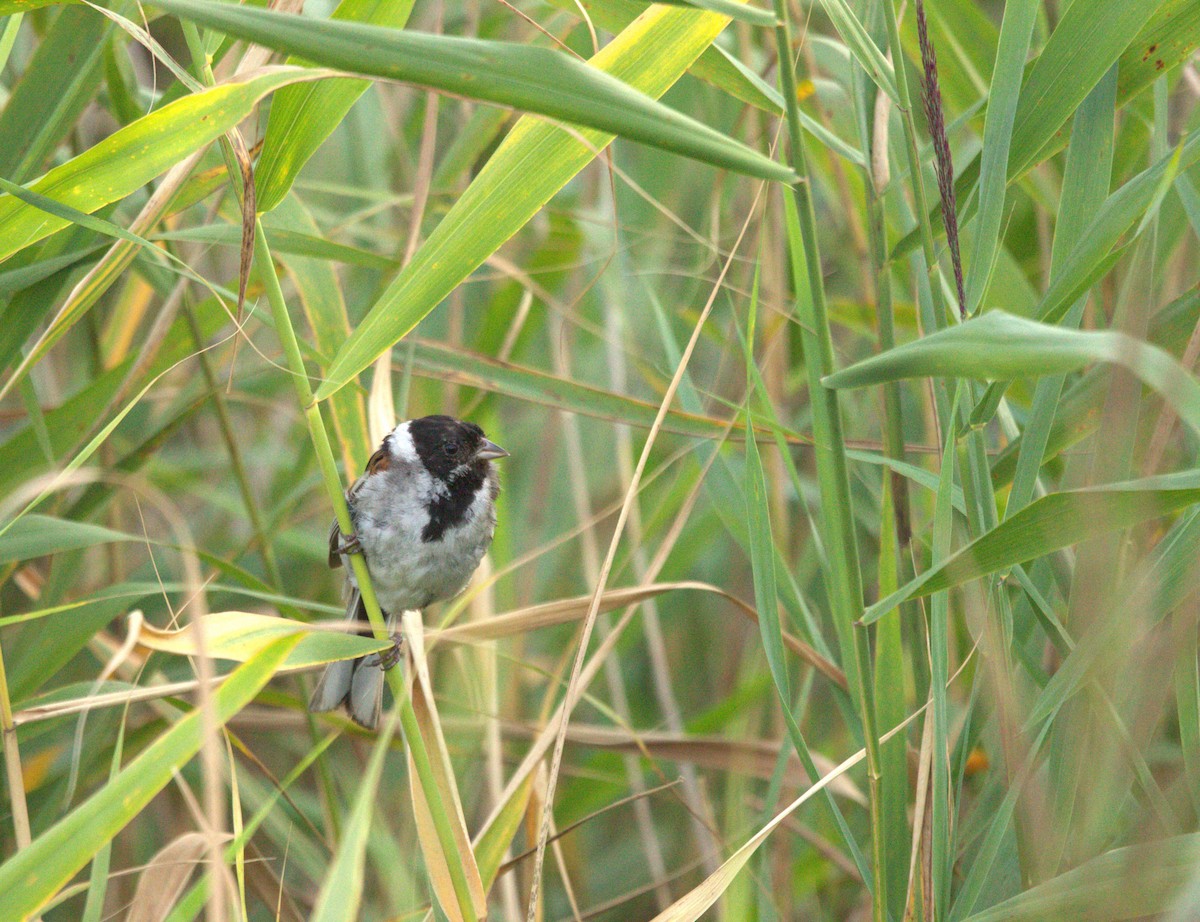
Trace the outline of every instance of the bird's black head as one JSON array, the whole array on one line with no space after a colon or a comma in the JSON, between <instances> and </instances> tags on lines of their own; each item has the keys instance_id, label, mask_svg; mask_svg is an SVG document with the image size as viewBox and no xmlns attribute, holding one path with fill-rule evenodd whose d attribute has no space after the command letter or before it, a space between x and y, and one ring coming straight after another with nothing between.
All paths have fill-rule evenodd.
<instances>
[{"instance_id":1,"label":"bird's black head","mask_svg":"<svg viewBox=\"0 0 1200 922\"><path fill-rule=\"evenodd\" d=\"M494 458L504 457L507 453L488 440L478 425L444 415L433 415L409 421L408 428L416 453L428 471L443 482L448 482L466 474L486 475L488 463Z\"/></svg>"}]
</instances>

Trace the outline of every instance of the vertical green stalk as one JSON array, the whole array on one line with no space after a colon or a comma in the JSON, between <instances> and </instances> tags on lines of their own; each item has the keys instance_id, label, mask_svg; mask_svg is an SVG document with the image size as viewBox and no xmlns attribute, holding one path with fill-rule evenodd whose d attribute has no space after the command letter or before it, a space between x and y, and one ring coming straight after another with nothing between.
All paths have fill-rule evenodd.
<instances>
[{"instance_id":1,"label":"vertical green stalk","mask_svg":"<svg viewBox=\"0 0 1200 922\"><path fill-rule=\"evenodd\" d=\"M850 687L859 700L867 759L872 831L872 901L874 922L887 922L884 838L879 802L880 764L875 711L870 629L859 630L854 626L863 609L863 594L838 393L824 387L820 379L834 370L833 349L827 313L810 179L799 116L792 54L789 14L787 0L775 0L777 57L781 91L786 107L791 165L799 178L786 201L790 219L794 216L804 253L796 254L792 233L792 260L812 409L812 420L816 458L828 552L833 578L829 593ZM807 298L801 293L807 280Z\"/></svg>"},{"instance_id":2,"label":"vertical green stalk","mask_svg":"<svg viewBox=\"0 0 1200 922\"><path fill-rule=\"evenodd\" d=\"M890 264L887 257L887 241L883 199L874 192L869 175L866 180L870 217L869 232L871 256L875 271L875 293L878 336L880 352L887 352L895 346L894 321L894 308L891 290ZM883 387L884 416L883 423L884 451L886 456L903 462L906 456L903 429L903 416L899 382L888 382ZM890 477L892 508L895 519L898 543L901 549L906 549L911 538L911 520L908 481L897 472L891 472Z\"/></svg>"},{"instance_id":3,"label":"vertical green stalk","mask_svg":"<svg viewBox=\"0 0 1200 922\"><path fill-rule=\"evenodd\" d=\"M934 738L935 753L932 812L934 828L945 833L934 841L934 905L947 908L954 849L953 805L950 799L948 728L944 690L937 685L947 680L945 661L949 630L944 617L937 617L931 627ZM965 433L961 473L962 484L968 507L968 521L972 535L984 534L998 523L983 432L970 424L975 407L975 391L970 382L963 381L954 394L957 411L949 409L945 384L935 380L934 389L947 447ZM952 316L939 281L934 237L918 149L911 99L893 0L884 0L886 23L893 58L918 222L935 326L946 327ZM1012 615L1006 594L998 591L994 579L989 582L989 645L999 662L998 674L1008 689L1012 689L1010 651ZM1012 782L1015 768L1010 716L1002 712L1002 732L1006 773ZM1019 815L1016 824L1018 852L1024 866L1031 848ZM953 176L942 176L944 188L952 189ZM942 549L949 554L949 543Z\"/></svg>"},{"instance_id":4,"label":"vertical green stalk","mask_svg":"<svg viewBox=\"0 0 1200 922\"><path fill-rule=\"evenodd\" d=\"M934 756L931 784L931 820L934 831L932 845L932 904L937 918L941 918L948 903L948 872L952 840L949 765L949 725L945 687L948 676L948 599L942 594L930 601L931 690ZM911 93L904 64L904 55L893 0L884 0L885 21L893 60L905 139L905 147L912 183L915 217L919 227L926 274L920 285L927 291L931 300L933 327L942 329L950 325L952 312L946 301L938 276L939 269L922 164L920 159ZM943 436L943 479L954 474L945 465L953 463L953 444L957 437L956 417L962 416L964 432L973 405L970 386L956 388L954 410L950 405L944 382L934 381L934 390ZM947 520L944 538L935 544L934 561L949 553L949 524ZM971 486L970 473L965 465L962 474L964 491Z\"/></svg>"},{"instance_id":5,"label":"vertical green stalk","mask_svg":"<svg viewBox=\"0 0 1200 922\"><path fill-rule=\"evenodd\" d=\"M279 282L261 221L256 219L255 254L277 332L316 454L320 470L342 534L353 534L354 530L328 435L308 378L301 352ZM445 805L437 795L438 787L428 753L400 669L385 671L385 677L392 692L412 759L422 786L450 875L462 917L470 922L476 922L477 918L462 864L454 859L458 852L450 817ZM362 555L350 555L350 561L374 635L378 640L388 640L389 634Z\"/></svg>"},{"instance_id":6,"label":"vertical green stalk","mask_svg":"<svg viewBox=\"0 0 1200 922\"><path fill-rule=\"evenodd\" d=\"M884 353L895 347L895 324L884 195L890 180L887 170L878 169L877 163L887 166L890 154L887 115L891 102L858 69L855 82L863 86L854 96L862 111L857 112L863 149L868 155L863 177L868 213L868 234L879 351ZM883 846L887 862L888 878L880 882L892 919L903 917L911 854L907 807L910 787L904 734L880 745L880 788L878 809L886 839ZM911 579L911 506L907 479L894 470L883 473L878 570L879 598ZM904 694L904 646L899 616L880 621L875 633L875 685L883 690L877 703L879 728L886 730L901 723L907 715ZM904 420L899 382L892 381L882 386L882 429L884 454L898 461L905 461ZM869 5L873 33L881 29L883 16L878 2ZM881 103L885 107L882 125L876 112ZM906 619L916 619L916 611L906 613Z\"/></svg>"},{"instance_id":7,"label":"vertical green stalk","mask_svg":"<svg viewBox=\"0 0 1200 922\"><path fill-rule=\"evenodd\" d=\"M203 85L210 87L215 85L216 81L212 66L212 56L207 50L199 29L194 22L180 18L179 23L191 56L193 69ZM240 203L243 193L241 182L242 174L239 168L229 136L222 135L219 142L232 186Z\"/></svg>"}]
</instances>

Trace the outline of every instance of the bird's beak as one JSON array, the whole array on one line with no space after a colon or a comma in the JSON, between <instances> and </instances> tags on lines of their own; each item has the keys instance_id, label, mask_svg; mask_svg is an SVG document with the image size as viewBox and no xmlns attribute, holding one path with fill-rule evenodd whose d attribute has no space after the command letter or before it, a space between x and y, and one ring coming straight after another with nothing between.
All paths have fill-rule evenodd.
<instances>
[{"instance_id":1,"label":"bird's beak","mask_svg":"<svg viewBox=\"0 0 1200 922\"><path fill-rule=\"evenodd\" d=\"M489 440L484 439L480 447L475 454L475 460L482 461L498 459L508 457L510 453Z\"/></svg>"}]
</instances>

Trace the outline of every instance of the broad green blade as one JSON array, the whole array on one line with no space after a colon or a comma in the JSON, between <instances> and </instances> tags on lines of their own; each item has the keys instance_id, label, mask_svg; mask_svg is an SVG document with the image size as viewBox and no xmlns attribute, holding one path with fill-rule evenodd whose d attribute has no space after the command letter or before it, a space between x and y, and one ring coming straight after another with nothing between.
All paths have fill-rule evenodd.
<instances>
[{"instance_id":1,"label":"broad green blade","mask_svg":"<svg viewBox=\"0 0 1200 922\"><path fill-rule=\"evenodd\" d=\"M0 626L41 619L76 610L97 602L116 600L131 602L151 596L161 597L165 593L183 593L194 591L194 587L185 582L167 581L129 581L111 586L91 596L44 608L35 609L17 614L0 616ZM332 618L344 618L345 606L323 603L230 582L209 582L206 587L212 593L230 594L272 605L310 611L317 615Z\"/></svg>"},{"instance_id":2,"label":"broad green blade","mask_svg":"<svg viewBox=\"0 0 1200 922\"><path fill-rule=\"evenodd\" d=\"M225 611L204 616L203 651L214 659L245 662L257 655L264 648L282 637L297 637L299 641L283 665L289 667L313 666L335 661L361 657L387 649L391 641L379 641L372 637L317 629L308 624L281 617L236 611ZM195 631L195 621L190 621L181 628L173 630L160 629L148 624L143 625L138 637L139 644L153 650L189 657L200 655L201 645Z\"/></svg>"},{"instance_id":3,"label":"broad green blade","mask_svg":"<svg viewBox=\"0 0 1200 922\"><path fill-rule=\"evenodd\" d=\"M1005 7L985 126L981 161L979 214L976 224L975 245L967 281L967 301L969 313L975 313L983 300L998 252L1007 181L1007 167L1013 127L1019 100L1022 75L1038 10L1041 5L1035 0L1012 0Z\"/></svg>"},{"instance_id":4,"label":"broad green blade","mask_svg":"<svg viewBox=\"0 0 1200 922\"><path fill-rule=\"evenodd\" d=\"M1093 431L1098 423L1105 396L1108 378L1103 369L1098 368L1088 372L1066 391L1054 409L1054 419L1041 455L1042 463L1077 443ZM1200 316L1200 292L1193 289L1157 313L1150 321L1149 339L1172 353L1182 353ZM1006 485L1014 480L1018 454L1028 434L1028 429L1000 451L992 466L993 481L997 487Z\"/></svg>"},{"instance_id":5,"label":"broad green blade","mask_svg":"<svg viewBox=\"0 0 1200 922\"><path fill-rule=\"evenodd\" d=\"M1148 86L1157 79L1191 58L1200 40L1200 0L1164 0L1155 14L1120 57L1119 66L1118 91L1120 99L1127 99Z\"/></svg>"},{"instance_id":6,"label":"broad green blade","mask_svg":"<svg viewBox=\"0 0 1200 922\"><path fill-rule=\"evenodd\" d=\"M495 154L368 313L339 352L316 395L318 400L326 399L407 334L459 284L529 220L557 192L613 140L612 135L593 130L568 130L528 116L519 120ZM590 63L653 98L662 95L727 25L725 17L654 5L594 57Z\"/></svg>"},{"instance_id":7,"label":"broad green blade","mask_svg":"<svg viewBox=\"0 0 1200 922\"><path fill-rule=\"evenodd\" d=\"M164 733L125 768L76 809L39 836L31 844L0 865L0 893L4 893L4 912L9 919L27 918L38 912L97 852L141 812L201 747L204 729L203 714L194 710ZM250 701L278 670L299 638L289 637L276 641L230 675L212 696L212 726L221 727Z\"/></svg>"},{"instance_id":8,"label":"broad green blade","mask_svg":"<svg viewBox=\"0 0 1200 922\"><path fill-rule=\"evenodd\" d=\"M73 269L65 267L9 296L6 292L7 304L0 312L0 367L7 368L16 358L35 331L42 327L48 318L54 316L55 304L73 273ZM5 265L18 274L22 266L34 267L41 257L51 259L89 244L96 244L96 235L77 224L55 234L40 244L14 256ZM13 383L11 375L0 387L10 389ZM112 206L107 206L98 213L111 212Z\"/></svg>"},{"instance_id":9,"label":"broad green blade","mask_svg":"<svg viewBox=\"0 0 1200 922\"><path fill-rule=\"evenodd\" d=\"M1037 317L1048 322L1058 322L1074 302L1108 271L1130 241L1119 246L1121 239L1135 223L1154 213L1156 202L1161 202L1170 178L1200 162L1200 136L1191 138L1179 148L1130 180L1106 199L1087 228L1060 267L1037 309Z\"/></svg>"},{"instance_id":10,"label":"broad green blade","mask_svg":"<svg viewBox=\"0 0 1200 922\"><path fill-rule=\"evenodd\" d=\"M180 16L249 40L341 70L404 82L514 108L605 131L749 175L786 182L795 179L791 169L693 119L655 101L624 82L567 54L534 46L386 29L358 23L323 21L198 0L164 0L156 5Z\"/></svg>"},{"instance_id":11,"label":"broad green blade","mask_svg":"<svg viewBox=\"0 0 1200 922\"><path fill-rule=\"evenodd\" d=\"M756 26L772 28L776 25L776 19L773 12L738 0L659 0L664 4L697 8L720 14Z\"/></svg>"},{"instance_id":12,"label":"broad green blade","mask_svg":"<svg viewBox=\"0 0 1200 922\"><path fill-rule=\"evenodd\" d=\"M398 261L369 250L338 243L321 237L311 217L306 220L299 216L303 209L284 215L276 214L264 220L265 229L272 253L285 262L287 254L392 273L398 268ZM157 241L168 240L192 241L235 247L241 246L241 228L231 223L202 225L154 234L152 239Z\"/></svg>"},{"instance_id":13,"label":"broad green blade","mask_svg":"<svg viewBox=\"0 0 1200 922\"><path fill-rule=\"evenodd\" d=\"M778 114L782 112L782 101L777 90L763 80L760 76L718 45L713 45L705 50L688 69L690 73L739 100L764 111ZM551 5L579 17L581 8L586 8L589 19L598 27L615 34L622 31L645 10L645 4L630 0L591 0L582 7L573 0L547 0Z\"/></svg>"},{"instance_id":14,"label":"broad green blade","mask_svg":"<svg viewBox=\"0 0 1200 922\"><path fill-rule=\"evenodd\" d=\"M881 776L879 780L880 804L885 838L887 904L896 918L902 918L907 884L910 849L910 834L907 817L907 801L909 789L905 738L902 734L880 745ZM905 660L900 619L887 619L878 626L875 635L875 687L880 690L877 700L877 719L880 727L890 728L903 722L907 707L905 691ZM900 561L890 477L885 470L880 479L878 589L882 596L897 590Z\"/></svg>"},{"instance_id":15,"label":"broad green blade","mask_svg":"<svg viewBox=\"0 0 1200 922\"><path fill-rule=\"evenodd\" d=\"M1059 275L1066 255L1078 244L1088 224L1107 198L1111 184L1114 137L1116 72L1110 70L1081 106L1073 122L1051 253L1051 278ZM1028 503L1033 496L1050 437L1063 409L1062 392L1065 380L1063 376L1047 376L1039 381L1035 389L1028 420L1018 440L1020 453L1013 475L1013 486L1006 509L1007 517ZM1062 325L1078 329L1084 303L1078 301L1063 319Z\"/></svg>"},{"instance_id":16,"label":"broad green blade","mask_svg":"<svg viewBox=\"0 0 1200 922\"><path fill-rule=\"evenodd\" d=\"M1065 10L1048 43L1034 64L1022 89L1014 128L1008 175L1010 180L1022 175L1037 162L1039 153L1075 111L1094 87L1130 44L1131 39L1152 19L1165 0L1144 0L1128 3L1114 3L1109 0L1077 0Z\"/></svg>"},{"instance_id":17,"label":"broad green blade","mask_svg":"<svg viewBox=\"0 0 1200 922\"><path fill-rule=\"evenodd\" d=\"M473 841L473 850L485 890L490 890L497 877L505 853L511 846L527 810L535 776L529 773L523 782L518 785L506 802L492 814L491 821L478 833Z\"/></svg>"},{"instance_id":18,"label":"broad green blade","mask_svg":"<svg viewBox=\"0 0 1200 922\"><path fill-rule=\"evenodd\" d=\"M368 80L339 79L286 87L273 98L262 151L255 170L256 206L260 213L270 212L283 200L300 171L320 146L334 131L369 84ZM406 25L414 0L342 0L331 15L331 19L365 23L399 29ZM289 58L287 64L301 64L299 59Z\"/></svg>"},{"instance_id":19,"label":"broad green blade","mask_svg":"<svg viewBox=\"0 0 1200 922\"><path fill-rule=\"evenodd\" d=\"M101 217L76 209L0 177L0 193L6 193L25 205L34 208L60 220L67 225L71 225L124 241L157 257L156 248L146 239ZM199 284L204 284L204 279L185 269L180 270Z\"/></svg>"},{"instance_id":20,"label":"broad green blade","mask_svg":"<svg viewBox=\"0 0 1200 922\"><path fill-rule=\"evenodd\" d=\"M246 118L263 96L290 83L322 76L303 68L268 67L241 81L227 83L179 99L121 129L83 153L50 171L28 187L34 192L84 213L91 213L106 204L127 196L196 150L208 144ZM5 194L0 196L0 260L68 225L68 221Z\"/></svg>"},{"instance_id":21,"label":"broad green blade","mask_svg":"<svg viewBox=\"0 0 1200 922\"><path fill-rule=\"evenodd\" d=\"M26 12L48 6L62 4L65 0L0 0L0 16L4 16ZM75 3L79 0L66 0L67 3Z\"/></svg>"},{"instance_id":22,"label":"broad green blade","mask_svg":"<svg viewBox=\"0 0 1200 922\"><path fill-rule=\"evenodd\" d=\"M1200 385L1174 358L1161 349L1118 332L1069 330L1000 312L992 311L954 327L948 328L867 359L822 379L829 388L853 388L908 378L927 377L963 377L975 379L1006 379L1073 372L1097 362L1120 364L1162 395L1191 429L1200 435Z\"/></svg>"},{"instance_id":23,"label":"broad green blade","mask_svg":"<svg viewBox=\"0 0 1200 922\"><path fill-rule=\"evenodd\" d=\"M35 259L26 266L0 271L0 297L8 297L26 289L65 269L81 264L96 253L104 244L93 242L70 248L64 252ZM10 264L17 262L15 257Z\"/></svg>"},{"instance_id":24,"label":"broad green blade","mask_svg":"<svg viewBox=\"0 0 1200 922\"><path fill-rule=\"evenodd\" d=\"M74 521L39 515L27 515L0 537L0 563L19 561L115 542L146 542L144 537L118 531L87 522Z\"/></svg>"},{"instance_id":25,"label":"broad green blade","mask_svg":"<svg viewBox=\"0 0 1200 922\"><path fill-rule=\"evenodd\" d=\"M865 611L861 622L873 623L905 601L956 586L985 575L998 572L1096 536L1101 532L1125 529L1200 502L1200 473L1190 471L1093 488L1053 493L1039 499Z\"/></svg>"}]
</instances>

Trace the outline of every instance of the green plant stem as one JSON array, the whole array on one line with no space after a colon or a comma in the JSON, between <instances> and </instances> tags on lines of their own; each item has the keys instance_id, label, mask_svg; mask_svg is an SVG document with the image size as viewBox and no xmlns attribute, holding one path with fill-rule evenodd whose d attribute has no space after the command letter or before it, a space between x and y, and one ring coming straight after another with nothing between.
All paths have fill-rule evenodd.
<instances>
[{"instance_id":1,"label":"green plant stem","mask_svg":"<svg viewBox=\"0 0 1200 922\"><path fill-rule=\"evenodd\" d=\"M934 754L930 815L935 833L930 859L932 866L932 902L936 918L948 901L948 886L946 880L947 856L952 835L950 824L948 745L948 721L944 691L948 668L948 637L946 601L938 598L930 609L930 660L931 716L934 727ZM938 277L939 267L915 125L912 100L904 64L904 55L893 0L883 0L888 37L893 59L908 163L912 184L915 217L919 228L926 275L925 280L932 302L932 317L934 329L947 328L952 317ZM955 439L954 413L944 381L934 379L933 388L944 441L950 445ZM968 419L971 411L970 391L968 387L959 389L954 403ZM943 454L944 459L951 457L948 449ZM964 469L963 480L970 479ZM948 542L943 551L949 552Z\"/></svg>"},{"instance_id":2,"label":"green plant stem","mask_svg":"<svg viewBox=\"0 0 1200 922\"><path fill-rule=\"evenodd\" d=\"M193 68L197 77L204 86L214 86L216 81L212 66L211 55L207 52L199 30L195 23L181 18L179 23L191 56ZM226 168L239 203L243 199L242 174L238 166L236 156L229 136L222 135L219 141Z\"/></svg>"},{"instance_id":3,"label":"green plant stem","mask_svg":"<svg viewBox=\"0 0 1200 922\"><path fill-rule=\"evenodd\" d=\"M880 352L887 352L895 346L894 323L894 307L891 290L890 264L887 258L886 224L883 199L874 192L869 175L866 179L868 203L870 213L869 230L870 253L875 273L875 295L878 338ZM883 386L883 419L884 451L887 456L902 462L906 460L903 430L903 414L899 382L889 382ZM911 540L911 509L907 479L893 471L889 476L892 494L892 509L895 520L900 552L897 563L902 560Z\"/></svg>"},{"instance_id":4,"label":"green plant stem","mask_svg":"<svg viewBox=\"0 0 1200 922\"><path fill-rule=\"evenodd\" d=\"M863 172L868 218L868 250L874 277L874 296L879 351L884 353L895 347L895 307L892 295L892 265L889 261L884 176L877 175L873 165L878 156L889 157L885 115L884 130L877 131L876 107L885 96L869 83L863 120L862 148L867 154L867 167ZM880 760L881 777L878 812L888 838L883 845L888 867L888 878L876 884L893 916L903 911L910 854L908 838L907 806L910 787L903 738L898 738L881 747ZM879 589L881 596L889 582L904 586L914 575L911 564L912 512L908 479L893 471L882 474L887 484L884 495L890 499L890 508L882 511L884 517L890 512L894 527L880 530ZM899 621L891 620L875 629L875 686L884 690L877 717L884 728L900 722L906 715L903 692L904 648ZM899 382L888 382L882 389L882 425L885 455L903 463L906 459L903 407ZM918 607L910 602L905 618L911 618ZM897 690L889 697L889 687Z\"/></svg>"},{"instance_id":5,"label":"green plant stem","mask_svg":"<svg viewBox=\"0 0 1200 922\"><path fill-rule=\"evenodd\" d=\"M261 221L256 219L255 256L270 306L274 323L306 422L326 488L342 534L353 534L354 530L330 441L309 381L301 352L279 282ZM384 673L392 692L410 751L446 861L462 917L470 922L476 922L477 918L463 866L454 859L458 852L450 817L445 805L437 795L437 781L401 670L392 668ZM366 563L360 553L349 558L374 636L381 641L390 638L386 622L373 589Z\"/></svg>"},{"instance_id":6,"label":"green plant stem","mask_svg":"<svg viewBox=\"0 0 1200 922\"><path fill-rule=\"evenodd\" d=\"M952 312L948 306L940 283L933 229L929 220L930 211L919 153L916 129L898 25L893 0L883 0L889 43L892 54L914 196L914 203L936 326L941 329L950 325ZM968 496L970 525L974 534L981 534L996 522L995 507L990 488L990 474L982 432L969 426L974 406L974 389L969 384L961 390L958 401L960 425L956 427L944 384L934 379L934 390L946 440L955 440L957 431L966 432L967 450L961 469L964 490ZM948 830L944 839L936 848L951 842L948 766L941 757L935 762L933 800L933 820L935 828ZM999 611L1002 627L995 655L1002 659L1001 675L1012 675L1007 640L1011 635L1011 613L1004 595L990 590L989 598L1000 601ZM947 853L934 861L935 903L947 901L950 860ZM948 752L948 715L942 713L938 696L933 717L937 731L934 743L936 753ZM1018 812L1015 826L1024 879L1029 880L1027 865L1031 851L1025 824ZM934 688L948 679L940 666L930 678ZM949 641L942 630L933 632L929 642L941 645ZM1005 746L1005 768L1011 781L1015 768ZM944 657L937 656L934 663L944 663Z\"/></svg>"},{"instance_id":7,"label":"green plant stem","mask_svg":"<svg viewBox=\"0 0 1200 922\"><path fill-rule=\"evenodd\" d=\"M827 545L834 581L830 594L833 604L833 615L841 636L848 634L855 662L845 664L849 684L859 700L867 760L872 834L872 902L874 922L886 922L885 838L880 807L880 760L874 701L874 672L870 647L873 631L853 626L863 609L863 594L838 393L821 385L821 378L833 370L833 348L826 307L811 184L798 109L792 52L789 12L786 0L775 0L777 56L781 91L786 108L791 166L799 178L791 187L803 245L809 297L796 299L803 314L801 326L812 407L812 421L824 522L830 538Z\"/></svg>"}]
</instances>

